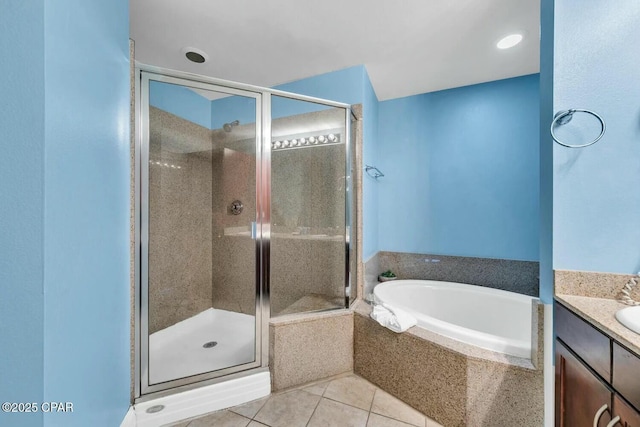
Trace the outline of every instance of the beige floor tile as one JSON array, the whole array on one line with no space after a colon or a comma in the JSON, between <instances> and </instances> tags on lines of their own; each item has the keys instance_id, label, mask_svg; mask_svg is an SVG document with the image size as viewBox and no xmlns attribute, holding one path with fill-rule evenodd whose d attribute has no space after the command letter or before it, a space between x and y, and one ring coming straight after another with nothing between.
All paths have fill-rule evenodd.
<instances>
[{"instance_id":1,"label":"beige floor tile","mask_svg":"<svg viewBox=\"0 0 640 427\"><path fill-rule=\"evenodd\" d=\"M443 427L442 425L431 419L427 417L426 420L426 427Z\"/></svg>"},{"instance_id":2,"label":"beige floor tile","mask_svg":"<svg viewBox=\"0 0 640 427\"><path fill-rule=\"evenodd\" d=\"M205 416L164 426L168 427L342 427L443 427L398 399L371 384L358 376L350 374L345 376L263 398L222 411L209 414Z\"/></svg>"},{"instance_id":3,"label":"beige floor tile","mask_svg":"<svg viewBox=\"0 0 640 427\"><path fill-rule=\"evenodd\" d=\"M228 409L231 411L246 417L249 418L254 418L258 411L262 408L269 398L269 396L259 399L240 405Z\"/></svg>"},{"instance_id":4,"label":"beige floor tile","mask_svg":"<svg viewBox=\"0 0 640 427\"><path fill-rule=\"evenodd\" d=\"M258 412L254 418L257 421L268 425L272 427L303 427L307 424L321 397L309 393L302 390L294 390L281 394L273 395Z\"/></svg>"},{"instance_id":5,"label":"beige floor tile","mask_svg":"<svg viewBox=\"0 0 640 427\"><path fill-rule=\"evenodd\" d=\"M350 376L331 381L324 393L324 397L334 400L369 411L371 406L376 387L364 380L356 376Z\"/></svg>"},{"instance_id":6,"label":"beige floor tile","mask_svg":"<svg viewBox=\"0 0 640 427\"><path fill-rule=\"evenodd\" d=\"M367 423L368 412L345 404L328 399L322 398L308 424L308 427L365 427Z\"/></svg>"},{"instance_id":7,"label":"beige floor tile","mask_svg":"<svg viewBox=\"0 0 640 427\"><path fill-rule=\"evenodd\" d=\"M382 416L374 413L370 413L367 425L367 427L411 427L411 425L394 419Z\"/></svg>"},{"instance_id":8,"label":"beige floor tile","mask_svg":"<svg viewBox=\"0 0 640 427\"><path fill-rule=\"evenodd\" d=\"M380 389L377 389L372 403L371 412L395 419L414 426L425 427L425 416L421 413L393 396Z\"/></svg>"},{"instance_id":9,"label":"beige floor tile","mask_svg":"<svg viewBox=\"0 0 640 427\"><path fill-rule=\"evenodd\" d=\"M188 424L188 427L246 427L251 420L247 418L226 410L222 411L216 412L205 416L194 419Z\"/></svg>"},{"instance_id":10,"label":"beige floor tile","mask_svg":"<svg viewBox=\"0 0 640 427\"><path fill-rule=\"evenodd\" d=\"M327 381L315 384L309 386L301 389L315 395L322 396L326 389L330 381Z\"/></svg>"}]
</instances>

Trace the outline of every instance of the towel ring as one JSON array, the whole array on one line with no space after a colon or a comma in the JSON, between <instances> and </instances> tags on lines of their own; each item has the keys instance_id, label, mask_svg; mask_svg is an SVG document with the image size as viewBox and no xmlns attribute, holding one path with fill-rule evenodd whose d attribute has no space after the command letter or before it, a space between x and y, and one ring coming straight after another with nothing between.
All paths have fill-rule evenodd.
<instances>
[{"instance_id":1,"label":"towel ring","mask_svg":"<svg viewBox=\"0 0 640 427\"><path fill-rule=\"evenodd\" d=\"M582 109L570 109L557 112L555 115L550 127L551 135L554 141L565 147L572 148L583 148L594 144L602 138L606 130L606 124L602 117L593 111ZM601 131L597 138L588 143L580 145L573 145L564 143L558 139L554 132L554 127L557 125L563 125L570 122L575 112L580 112L589 114L595 117L600 123L601 127Z\"/></svg>"}]
</instances>

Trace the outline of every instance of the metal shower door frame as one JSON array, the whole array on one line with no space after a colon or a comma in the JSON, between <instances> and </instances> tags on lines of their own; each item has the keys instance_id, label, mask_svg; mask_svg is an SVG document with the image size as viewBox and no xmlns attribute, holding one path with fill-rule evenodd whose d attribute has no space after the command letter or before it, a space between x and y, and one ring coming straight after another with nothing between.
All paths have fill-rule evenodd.
<instances>
[{"instance_id":1,"label":"metal shower door frame","mask_svg":"<svg viewBox=\"0 0 640 427\"><path fill-rule=\"evenodd\" d=\"M254 360L251 362L155 384L150 384L149 371L149 318L148 314L149 304L149 220L149 146L150 140L149 117L149 85L151 80L204 90L210 90L225 94L254 98L256 107L256 185L261 188L262 166L260 160L264 138L262 93L238 89L166 74L140 70L139 74L140 84L140 102L139 106L140 116L140 139L139 151L140 187L140 297L138 325L139 334L136 358L139 362L139 368L136 372L136 381L139 385L139 390L136 390L136 397L154 394L167 390L173 391L194 384L200 385L205 381L267 366L268 362L262 358L262 342L268 340L268 322L262 318L264 313L262 291L264 287L261 281L262 276L257 267L255 274L255 347ZM256 261L260 261L263 248L263 237L258 226L256 238ZM262 215L260 211L262 206L256 199L256 211L254 220L260 225Z\"/></svg>"},{"instance_id":2,"label":"metal shower door frame","mask_svg":"<svg viewBox=\"0 0 640 427\"><path fill-rule=\"evenodd\" d=\"M333 101L197 75L148 65L136 64L135 75L135 143L134 166L135 182L134 251L135 255L134 338L135 351L134 364L134 398L139 402L267 370L269 358L270 279L271 199L271 95L345 109L345 148L346 152L345 189L346 206L345 227L345 290L354 279L350 271L349 257L355 224L351 224L351 198L353 193L352 178L350 174L351 142L350 127L351 105ZM149 84L151 80L254 98L256 105L256 257L256 300L255 358L253 362L153 385L149 385L148 348L148 229L149 207L148 203L149 131Z\"/></svg>"}]
</instances>

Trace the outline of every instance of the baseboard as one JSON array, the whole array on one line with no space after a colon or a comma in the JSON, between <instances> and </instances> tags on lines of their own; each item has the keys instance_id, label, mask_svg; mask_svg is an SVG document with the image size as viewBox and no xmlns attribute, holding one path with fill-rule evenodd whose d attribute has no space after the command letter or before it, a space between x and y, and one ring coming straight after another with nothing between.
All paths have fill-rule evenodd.
<instances>
[{"instance_id":1,"label":"baseboard","mask_svg":"<svg viewBox=\"0 0 640 427\"><path fill-rule=\"evenodd\" d=\"M267 396L271 391L271 381L269 372L262 372L218 383L136 404L134 423L130 426L143 427L155 427L202 415L211 412L228 408ZM154 413L146 413L147 409L157 405L163 405L164 409Z\"/></svg>"}]
</instances>

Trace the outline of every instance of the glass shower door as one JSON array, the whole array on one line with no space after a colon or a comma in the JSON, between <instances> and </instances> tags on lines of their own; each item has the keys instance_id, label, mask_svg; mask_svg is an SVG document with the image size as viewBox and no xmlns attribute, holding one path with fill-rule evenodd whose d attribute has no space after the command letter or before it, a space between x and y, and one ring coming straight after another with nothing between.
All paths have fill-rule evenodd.
<instances>
[{"instance_id":1,"label":"glass shower door","mask_svg":"<svg viewBox=\"0 0 640 427\"><path fill-rule=\"evenodd\" d=\"M350 197L349 126L350 113L348 109L305 100L272 95L271 183L270 294L271 316L277 316L304 312L328 310L345 307L350 289L349 258L350 236Z\"/></svg>"},{"instance_id":2,"label":"glass shower door","mask_svg":"<svg viewBox=\"0 0 640 427\"><path fill-rule=\"evenodd\" d=\"M141 96L142 115L141 186L142 197L141 240L141 393L145 394L261 366L261 343L260 282L256 264L259 257L261 240L256 195L260 156L261 122L260 94L251 92L143 72Z\"/></svg>"}]
</instances>

